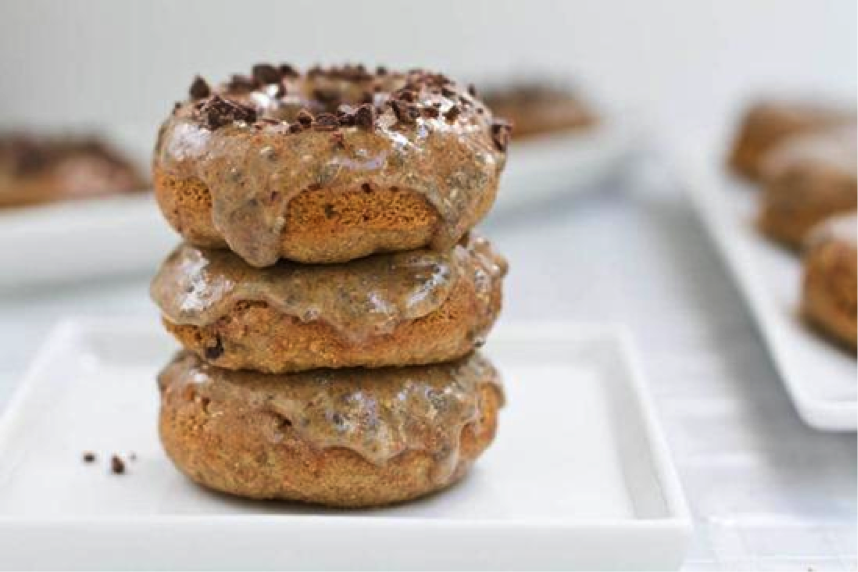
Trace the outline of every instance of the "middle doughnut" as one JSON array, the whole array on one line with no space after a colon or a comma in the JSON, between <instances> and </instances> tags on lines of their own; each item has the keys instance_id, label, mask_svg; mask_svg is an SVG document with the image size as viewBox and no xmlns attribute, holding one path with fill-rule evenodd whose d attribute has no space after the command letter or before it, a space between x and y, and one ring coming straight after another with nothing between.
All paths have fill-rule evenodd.
<instances>
[{"instance_id":1,"label":"middle doughnut","mask_svg":"<svg viewBox=\"0 0 858 572\"><path fill-rule=\"evenodd\" d=\"M507 270L506 262L486 240L472 233L447 252L423 250L377 255L336 265L308 266L284 261L267 268L253 268L229 251L200 249L183 243L166 259L151 285L151 295L161 309L165 326L183 346L220 367L278 373L320 368L401 366L441 362L458 358L479 347L501 309L501 280Z\"/></svg>"}]
</instances>

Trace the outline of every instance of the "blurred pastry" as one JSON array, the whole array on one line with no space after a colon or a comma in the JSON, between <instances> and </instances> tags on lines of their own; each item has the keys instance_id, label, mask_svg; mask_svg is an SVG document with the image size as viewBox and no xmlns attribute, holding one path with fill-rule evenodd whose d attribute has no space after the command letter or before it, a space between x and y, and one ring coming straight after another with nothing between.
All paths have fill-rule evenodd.
<instances>
[{"instance_id":1,"label":"blurred pastry","mask_svg":"<svg viewBox=\"0 0 858 572\"><path fill-rule=\"evenodd\" d=\"M858 286L856 275L856 265L858 258L856 243L858 218L852 213L834 217L820 224L809 235L803 258L804 268L802 311L807 320L829 336L855 351L856 347L856 293Z\"/></svg>"},{"instance_id":2,"label":"blurred pastry","mask_svg":"<svg viewBox=\"0 0 858 572\"><path fill-rule=\"evenodd\" d=\"M8 134L0 137L0 208L22 206L57 201L101 196L142 190L146 188L145 180L132 163L117 150L97 138L49 137L19 134Z\"/></svg>"},{"instance_id":3,"label":"blurred pastry","mask_svg":"<svg viewBox=\"0 0 858 572\"><path fill-rule=\"evenodd\" d=\"M179 103L161 128L154 159L154 182L159 205L170 224L192 245L210 248L229 248L253 266L270 266L280 258L306 263L342 262L376 253L424 248L449 250L492 206L505 160L510 126L496 119L476 97L441 74L417 70L399 73L381 69L371 72L362 66L313 68L302 74L290 66L255 65L252 77L238 76L214 88L199 78L192 84L188 100Z\"/></svg>"},{"instance_id":4,"label":"blurred pastry","mask_svg":"<svg viewBox=\"0 0 858 572\"><path fill-rule=\"evenodd\" d=\"M496 116L504 118L514 126L513 139L523 139L535 136L589 127L598 121L596 116L578 94L571 90L551 83L530 81L510 84L506 86L486 90L482 95L486 104Z\"/></svg>"},{"instance_id":5,"label":"blurred pastry","mask_svg":"<svg viewBox=\"0 0 858 572\"><path fill-rule=\"evenodd\" d=\"M205 250L183 244L166 260L152 284L152 296L161 308L167 329L186 347L212 363L231 369L251 369L264 372L297 371L316 368L371 367L433 363L459 358L481 345L501 308L501 280L506 268L506 261L492 250L488 242L472 234L448 252L418 251L377 255L345 263L329 265L303 265L286 261L264 269L253 268L229 251Z\"/></svg>"},{"instance_id":6,"label":"blurred pastry","mask_svg":"<svg viewBox=\"0 0 858 572\"><path fill-rule=\"evenodd\" d=\"M834 126L855 123L855 111L816 103L797 101L765 100L757 103L750 107L742 120L729 157L729 164L735 171L751 179L759 178L762 161L765 154L777 144L794 135L827 129Z\"/></svg>"},{"instance_id":7,"label":"blurred pastry","mask_svg":"<svg viewBox=\"0 0 858 572\"><path fill-rule=\"evenodd\" d=\"M478 354L445 364L377 369L314 370L301 373L270 375L247 371L228 371L205 363L192 353L181 353L158 377L161 395L160 434L165 450L176 466L194 481L223 492L257 499L283 499L345 507L370 506L402 501L431 493L457 482L494 438L503 395L498 374L489 362Z\"/></svg>"},{"instance_id":8,"label":"blurred pastry","mask_svg":"<svg viewBox=\"0 0 858 572\"><path fill-rule=\"evenodd\" d=\"M764 190L760 198L759 226L768 236L789 246L798 247L811 227L833 214L854 211L858 205L858 164L855 126L830 129L792 137L779 144L766 155L760 167L761 184Z\"/></svg>"}]
</instances>

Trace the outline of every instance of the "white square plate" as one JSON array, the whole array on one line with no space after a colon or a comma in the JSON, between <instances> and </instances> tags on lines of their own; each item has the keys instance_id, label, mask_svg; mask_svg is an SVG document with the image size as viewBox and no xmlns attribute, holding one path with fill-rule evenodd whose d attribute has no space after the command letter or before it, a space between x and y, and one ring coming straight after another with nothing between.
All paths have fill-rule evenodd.
<instances>
[{"instance_id":1,"label":"white square plate","mask_svg":"<svg viewBox=\"0 0 858 572\"><path fill-rule=\"evenodd\" d=\"M683 161L684 182L694 205L740 288L799 414L808 425L823 430L855 430L858 423L858 373L855 357L817 334L803 322L798 312L802 271L800 257L765 238L755 226L759 191L733 176L710 154L690 153Z\"/></svg>"},{"instance_id":2,"label":"white square plate","mask_svg":"<svg viewBox=\"0 0 858 572\"><path fill-rule=\"evenodd\" d=\"M345 512L284 503L250 502L208 492L179 475L162 452L155 433L158 398L154 376L176 348L156 322L74 320L57 327L0 423L0 568L130 569L677 569L681 563L691 531L686 503L626 333L614 328L571 326L498 328L486 349L504 375L508 400L501 415L498 439L464 481L442 494L390 508ZM137 453L124 475L111 475L104 461L113 452L124 454ZM81 454L89 449L99 454L98 464L83 464Z\"/></svg>"}]
</instances>

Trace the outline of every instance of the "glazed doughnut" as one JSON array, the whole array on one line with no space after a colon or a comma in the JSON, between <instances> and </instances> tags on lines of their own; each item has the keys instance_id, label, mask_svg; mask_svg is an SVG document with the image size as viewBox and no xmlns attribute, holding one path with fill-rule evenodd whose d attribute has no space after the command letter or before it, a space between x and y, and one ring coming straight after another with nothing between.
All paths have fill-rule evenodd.
<instances>
[{"instance_id":1,"label":"glazed doughnut","mask_svg":"<svg viewBox=\"0 0 858 572\"><path fill-rule=\"evenodd\" d=\"M303 265L285 261L264 269L251 267L229 251L200 249L184 244L170 255L152 282L151 294L163 313L165 327L186 347L216 365L230 369L250 369L270 373L325 368L422 364L459 358L481 344L499 313L501 304L501 280L507 264L484 239L471 234L451 250L443 253L426 250L381 254L336 265Z\"/></svg>"},{"instance_id":2,"label":"glazed doughnut","mask_svg":"<svg viewBox=\"0 0 858 572\"><path fill-rule=\"evenodd\" d=\"M277 67L263 64L255 66L251 77L238 76L214 89L198 77L190 88L190 99L177 105L160 130L153 165L156 196L165 218L189 243L206 248L229 248L257 268L272 265L280 258L306 263L342 262L376 253L431 247L439 251L451 248L491 208L505 160L510 127L496 118L470 91L461 89L443 75L416 70L398 74L381 69L371 74L362 66L310 70L303 75L287 64Z\"/></svg>"},{"instance_id":3,"label":"glazed doughnut","mask_svg":"<svg viewBox=\"0 0 858 572\"><path fill-rule=\"evenodd\" d=\"M808 230L821 221L832 215L855 210L858 205L858 165L855 127L851 126L792 137L778 145L767 154L760 167L761 181L764 190L760 198L759 226L766 235L791 247L800 246Z\"/></svg>"},{"instance_id":4,"label":"glazed doughnut","mask_svg":"<svg viewBox=\"0 0 858 572\"><path fill-rule=\"evenodd\" d=\"M187 351L177 356L158 377L161 392L160 437L167 453L179 470L201 485L230 494L259 499L282 499L344 507L372 506L403 501L445 488L460 479L493 439L503 395L498 374L489 362L476 353L452 363L401 368L325 370L279 375L224 370L208 364Z\"/></svg>"},{"instance_id":5,"label":"glazed doughnut","mask_svg":"<svg viewBox=\"0 0 858 572\"><path fill-rule=\"evenodd\" d=\"M776 145L791 136L830 128L838 125L855 124L855 111L810 102L766 100L757 103L749 108L742 121L729 158L730 165L737 173L754 180L759 179L761 163L766 153Z\"/></svg>"},{"instance_id":6,"label":"glazed doughnut","mask_svg":"<svg viewBox=\"0 0 858 572\"><path fill-rule=\"evenodd\" d=\"M834 339L855 351L858 334L856 323L856 298L858 289L856 240L858 220L853 212L831 218L818 226L810 233L804 253L804 272L802 302L802 312L809 322Z\"/></svg>"},{"instance_id":7,"label":"glazed doughnut","mask_svg":"<svg viewBox=\"0 0 858 572\"><path fill-rule=\"evenodd\" d=\"M142 190L147 187L145 180L132 163L117 151L98 139L90 137L56 137L20 134L0 135L0 208L31 205L58 201L93 197Z\"/></svg>"},{"instance_id":8,"label":"glazed doughnut","mask_svg":"<svg viewBox=\"0 0 858 572\"><path fill-rule=\"evenodd\" d=\"M597 122L597 117L582 99L574 91L546 82L521 82L485 91L482 98L495 114L503 117L516 127L512 136L514 140L524 139L529 137L585 128L592 126Z\"/></svg>"}]
</instances>

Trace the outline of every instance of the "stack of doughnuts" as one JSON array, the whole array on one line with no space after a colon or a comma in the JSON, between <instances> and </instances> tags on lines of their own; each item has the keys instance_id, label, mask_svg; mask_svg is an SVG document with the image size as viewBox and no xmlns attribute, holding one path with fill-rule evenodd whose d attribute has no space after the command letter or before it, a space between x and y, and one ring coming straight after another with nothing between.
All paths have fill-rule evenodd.
<instances>
[{"instance_id":1,"label":"stack of doughnuts","mask_svg":"<svg viewBox=\"0 0 858 572\"><path fill-rule=\"evenodd\" d=\"M303 73L288 65L262 64L215 87L198 77L160 129L152 166L157 200L166 219L184 240L165 260L150 286L166 328L184 348L158 376L161 396L160 435L165 450L178 469L203 486L244 497L291 500L345 507L371 506L413 499L454 484L493 440L504 396L497 370L478 352L499 313L506 262L486 240L470 230L492 206L505 160L511 127L494 115L475 95L442 75L421 70L398 72L354 66L310 69Z\"/></svg>"}]
</instances>

